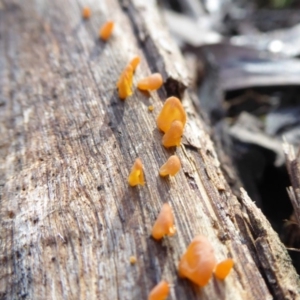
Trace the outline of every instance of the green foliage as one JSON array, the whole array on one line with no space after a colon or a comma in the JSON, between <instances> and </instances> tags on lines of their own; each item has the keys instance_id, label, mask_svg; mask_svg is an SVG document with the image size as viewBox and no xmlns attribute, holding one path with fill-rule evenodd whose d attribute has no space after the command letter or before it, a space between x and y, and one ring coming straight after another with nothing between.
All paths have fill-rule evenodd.
<instances>
[{"instance_id":1,"label":"green foliage","mask_svg":"<svg viewBox=\"0 0 300 300\"><path fill-rule=\"evenodd\" d=\"M290 6L293 2L293 0L271 0L272 4L271 4L273 8L285 8Z\"/></svg>"}]
</instances>

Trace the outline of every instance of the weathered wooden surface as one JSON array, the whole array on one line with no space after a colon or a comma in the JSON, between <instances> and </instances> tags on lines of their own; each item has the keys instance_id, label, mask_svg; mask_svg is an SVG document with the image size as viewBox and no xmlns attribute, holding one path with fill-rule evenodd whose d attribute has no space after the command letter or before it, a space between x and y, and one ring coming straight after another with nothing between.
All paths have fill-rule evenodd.
<instances>
[{"instance_id":1,"label":"weathered wooden surface","mask_svg":"<svg viewBox=\"0 0 300 300\"><path fill-rule=\"evenodd\" d=\"M293 206L296 222L300 228L300 172L299 151L296 157L294 146L284 143L283 147L285 152L287 169L290 177L291 183L292 186L288 187L287 190Z\"/></svg>"},{"instance_id":2,"label":"weathered wooden surface","mask_svg":"<svg viewBox=\"0 0 300 300\"><path fill-rule=\"evenodd\" d=\"M285 227L284 242L287 246L290 251L290 254L293 260L294 265L299 268L300 264L300 255L299 251L300 247L300 188L300 164L299 157L300 151L296 155L294 146L289 144L286 141L283 146L285 154L286 160L286 164L291 183L291 186L287 187L287 191L291 202L293 207L293 214L290 218Z\"/></svg>"},{"instance_id":3,"label":"weathered wooden surface","mask_svg":"<svg viewBox=\"0 0 300 300\"><path fill-rule=\"evenodd\" d=\"M59 0L45 1L0 1L0 111L1 121L0 160L1 199L0 206L0 299L146 299L151 288L162 278L173 283L170 299L297 299L299 292L298 277L283 246L265 218L242 191L240 203L233 195L221 172L213 145L200 118L194 109L188 93L184 94L183 101L189 118L181 148L166 150L161 145L162 134L156 129L155 120L165 98L171 94L182 95L187 82L187 74L180 54L169 38L153 4L149 1L85 1ZM231 255L236 263L234 269L224 283L214 279L205 287L201 289L177 277L178 260L193 237L198 234L207 235L214 246L218 261ZM148 95L135 91L132 97L123 102L118 99L115 87L120 72L134 55L141 55L142 61L135 75L135 81L156 70L163 74L166 84L159 92ZM150 230L162 204L170 201L175 213L178 234L159 243L150 238ZM181 158L183 169L174 179L160 179L158 169L174 151ZM131 189L127 183L127 176L136 157L140 157L145 165L146 186ZM108 19L116 20L116 27L112 38L106 44L97 39L98 29ZM92 18L85 22L81 20L81 7L89 5L92 11ZM130 265L129 258L132 254L137 257L137 265ZM151 114L147 108L151 103L155 109Z\"/></svg>"}]
</instances>

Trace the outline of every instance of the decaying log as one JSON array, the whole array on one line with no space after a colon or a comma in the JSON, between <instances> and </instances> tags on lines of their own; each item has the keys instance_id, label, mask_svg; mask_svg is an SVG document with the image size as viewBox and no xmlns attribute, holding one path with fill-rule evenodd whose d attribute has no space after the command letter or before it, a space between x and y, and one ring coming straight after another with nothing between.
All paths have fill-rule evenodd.
<instances>
[{"instance_id":1,"label":"decaying log","mask_svg":"<svg viewBox=\"0 0 300 300\"><path fill-rule=\"evenodd\" d=\"M287 189L291 202L293 206L296 222L300 228L300 168L299 155L298 153L298 157L296 157L295 150L293 146L288 144L289 143L284 143L283 147L285 152L287 168L291 182L292 186L288 187Z\"/></svg>"},{"instance_id":2,"label":"decaying log","mask_svg":"<svg viewBox=\"0 0 300 300\"><path fill-rule=\"evenodd\" d=\"M188 79L183 60L160 19L156 6L150 1L126 0L87 1L10 1L0 2L0 70L1 160L0 241L0 299L146 299L151 288L162 278L172 283L170 299L296 299L299 294L299 280L287 252L265 218L243 190L239 201L232 193L220 170L219 162L205 125L193 107L190 92L184 92ZM200 233L208 237L215 249L217 261L233 256L235 268L224 282L212 279L206 287L200 289L177 275L178 260L193 237ZM189 117L181 148L166 150L161 145L162 133L157 130L155 120L168 94L180 96ZM141 56L141 64L135 73L135 82L152 72L162 72L165 83L163 88L148 95L135 90L132 96L123 102L118 99L115 87L119 74L134 55ZM151 227L163 202L169 202L174 209L177 231L174 237L157 242L150 238ZM161 179L158 175L158 169L174 151L181 158L183 168L175 178ZM144 164L146 183L144 187L130 188L127 183L127 176L136 157L140 157ZM113 35L107 43L97 40L99 27L109 18L117 22ZM88 3L92 12L91 20L81 20L81 8ZM137 264L131 265L128 258L132 255L137 256ZM150 104L155 108L152 113L147 110Z\"/></svg>"}]
</instances>

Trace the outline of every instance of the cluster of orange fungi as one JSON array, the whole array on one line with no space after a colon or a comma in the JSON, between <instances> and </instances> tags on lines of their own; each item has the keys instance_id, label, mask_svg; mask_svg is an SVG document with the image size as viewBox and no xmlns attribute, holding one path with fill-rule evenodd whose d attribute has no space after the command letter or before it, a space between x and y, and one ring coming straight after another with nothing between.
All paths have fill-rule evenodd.
<instances>
[{"instance_id":1,"label":"cluster of orange fungi","mask_svg":"<svg viewBox=\"0 0 300 300\"><path fill-rule=\"evenodd\" d=\"M114 22L112 21L108 21L104 23L99 30L99 38L103 40L103 41L107 41L110 37L112 33L114 26ZM83 7L82 12L82 18L86 20L90 19L91 15L91 11L89 7Z\"/></svg>"},{"instance_id":2,"label":"cluster of orange fungi","mask_svg":"<svg viewBox=\"0 0 300 300\"><path fill-rule=\"evenodd\" d=\"M123 100L132 95L133 75L135 70L137 66L140 62L140 59L137 55L136 57L132 59L130 63L126 66L121 75L118 81L117 85L119 96L120 99ZM146 91L153 91L158 89L162 86L163 82L163 79L160 73L155 73L153 74L152 74L148 77L144 78L139 81L137 86L139 90ZM151 111L151 107L149 110Z\"/></svg>"},{"instance_id":3,"label":"cluster of orange fungi","mask_svg":"<svg viewBox=\"0 0 300 300\"><path fill-rule=\"evenodd\" d=\"M220 280L224 280L228 275L234 264L233 260L229 258L217 263L212 245L205 236L197 235L191 242L182 256L178 266L178 272L180 277L187 278L196 284L201 287L207 285L213 274ZM184 109L179 99L175 97L171 97L166 100L162 109L156 120L157 126L164 134L162 141L163 146L167 148L176 146L180 146L182 136L187 117ZM171 207L169 203L164 203L153 226L151 234L154 239L159 241L166 236L172 236L176 233L176 229L174 225L174 215ZM117 85L119 98L123 100L132 95L133 75L140 62L140 57L135 56L124 69L119 78ZM145 91L153 91L159 89L163 83L163 79L160 73L154 73L147 77L140 80L137 85L138 89ZM159 174L161 177L170 176L175 176L179 171L181 167L181 163L177 155L173 155L159 168ZM137 157L128 177L128 182L130 186L145 185L142 161ZM162 280L152 289L147 300L163 300L168 297L170 290L170 284L166 281ZM99 36L103 41L107 41L111 36L114 26L114 22L108 21L99 29ZM84 7L82 11L82 18L89 19L91 15L91 11L88 7ZM130 259L131 264L136 263L136 259L133 255ZM150 112L154 109L152 105L148 107Z\"/></svg>"},{"instance_id":4,"label":"cluster of orange fungi","mask_svg":"<svg viewBox=\"0 0 300 300\"><path fill-rule=\"evenodd\" d=\"M226 278L233 266L233 260L229 258L217 263L214 253L214 249L206 237L199 235L194 238L179 261L178 270L179 276L190 280L201 287L206 286L214 273L216 279L223 280ZM157 118L157 125L159 129L165 133L163 137L162 143L164 147L179 146L183 130L186 123L186 113L179 99L175 97L169 97L166 101L160 113ZM159 241L166 236L172 236L177 232L174 223L174 215L171 207L169 203L164 203L158 216L152 228L151 234L154 239ZM166 176L175 176L179 171L181 167L181 163L177 155L173 155L159 168L159 175L163 177ZM141 160L137 158L128 177L128 181L131 186L141 185L145 184L143 172L143 166ZM164 280L152 289L147 300L162 300L166 299L169 293L170 285Z\"/></svg>"}]
</instances>

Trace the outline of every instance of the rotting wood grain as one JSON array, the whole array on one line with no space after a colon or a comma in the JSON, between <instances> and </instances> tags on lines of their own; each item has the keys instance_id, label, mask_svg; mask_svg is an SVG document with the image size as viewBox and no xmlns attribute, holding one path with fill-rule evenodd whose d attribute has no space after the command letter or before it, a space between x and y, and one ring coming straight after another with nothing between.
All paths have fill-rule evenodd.
<instances>
[{"instance_id":1,"label":"rotting wood grain","mask_svg":"<svg viewBox=\"0 0 300 300\"><path fill-rule=\"evenodd\" d=\"M182 147L166 151L161 144L162 135L156 128L155 119L166 97L171 93L182 95L187 82L183 75L186 71L178 50L169 37L152 2L135 0L131 1L89 1L92 13L91 20L81 21L81 9L87 1L29 1L1 1L0 20L0 98L1 134L0 149L1 153L0 252L0 299L146 299L149 291L162 277L173 284L170 299L270 299L276 295L281 299L294 299L299 292L298 278L276 234L268 227L258 247L256 232L257 220L250 219L252 206L247 202L246 210L233 195L221 172L214 148L201 119L195 111L188 92L181 98L189 116ZM178 278L176 269L180 257L192 238L198 234L205 234L214 246L218 260L233 256L236 266L224 283L213 279L205 288L199 289L186 280ZM140 54L142 61L135 74L135 82L154 71L161 71L167 84L160 90L149 95L137 91L123 103L118 99L115 85L121 71L131 58ZM171 202L175 215L178 234L159 243L150 238L151 227L163 202ZM183 168L175 178L163 179L158 176L158 169L174 151L181 158ZM130 188L127 183L127 176L136 157L140 157L144 163L146 183L144 187ZM109 19L117 21L112 38L106 43L97 40L98 28ZM263 256L258 252L273 249L271 262L278 268L285 268L285 281L271 268L264 269L270 256L268 252ZM138 257L135 265L130 264L130 255ZM154 106L154 112L147 111L150 104ZM259 218L268 226L262 214ZM210 180L218 174L218 180Z\"/></svg>"},{"instance_id":2,"label":"rotting wood grain","mask_svg":"<svg viewBox=\"0 0 300 300\"><path fill-rule=\"evenodd\" d=\"M291 186L287 188L288 193L293 207L295 216L296 222L299 228L300 226L300 172L299 155L299 151L296 157L294 146L287 143L284 143L283 146L285 154L286 160L286 164L288 172L291 182Z\"/></svg>"},{"instance_id":3,"label":"rotting wood grain","mask_svg":"<svg viewBox=\"0 0 300 300\"><path fill-rule=\"evenodd\" d=\"M290 260L285 247L282 243L275 242L278 238L277 234L272 230L269 222L265 218L261 211L251 200L243 188L241 190L241 194L242 202L246 212L252 235L254 239L254 244L256 249L262 272L266 278L275 299L280 299L283 297L286 299L298 299L300 295L298 291L293 288L297 282L293 280L289 268L290 264ZM280 282L282 283L279 287L276 283Z\"/></svg>"}]
</instances>

